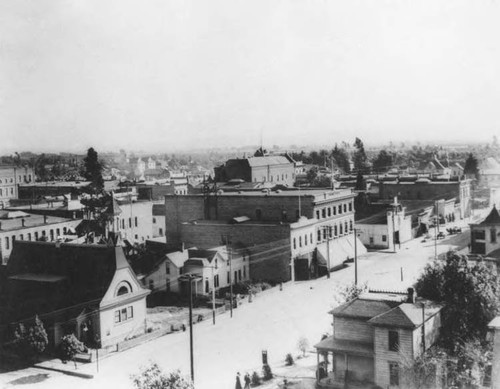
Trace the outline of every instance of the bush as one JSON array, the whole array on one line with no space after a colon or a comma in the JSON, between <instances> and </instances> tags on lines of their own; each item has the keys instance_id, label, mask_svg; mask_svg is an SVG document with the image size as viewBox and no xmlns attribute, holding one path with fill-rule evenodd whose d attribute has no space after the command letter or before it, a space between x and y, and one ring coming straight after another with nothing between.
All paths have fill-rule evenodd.
<instances>
[{"instance_id":1,"label":"bush","mask_svg":"<svg viewBox=\"0 0 500 389\"><path fill-rule=\"evenodd\" d=\"M292 353L289 353L286 355L285 362L287 366L291 366L294 365L294 360L292 355L290 354Z\"/></svg>"},{"instance_id":2,"label":"bush","mask_svg":"<svg viewBox=\"0 0 500 389\"><path fill-rule=\"evenodd\" d=\"M251 380L252 386L259 386L261 383L261 379L258 373L254 371L252 375Z\"/></svg>"},{"instance_id":3,"label":"bush","mask_svg":"<svg viewBox=\"0 0 500 389\"><path fill-rule=\"evenodd\" d=\"M263 379L267 381L267 380L271 380L273 378L273 374L271 368L268 364L264 364L262 369L263 371Z\"/></svg>"},{"instance_id":4,"label":"bush","mask_svg":"<svg viewBox=\"0 0 500 389\"><path fill-rule=\"evenodd\" d=\"M62 337L61 342L59 346L60 357L63 362L73 359L76 353L85 351L85 345L77 339L74 334L69 334L71 335L66 335Z\"/></svg>"},{"instance_id":5,"label":"bush","mask_svg":"<svg viewBox=\"0 0 500 389\"><path fill-rule=\"evenodd\" d=\"M35 322L33 326L26 328L23 323L19 323L16 327L14 333L14 345L19 356L28 357L34 354L38 355L44 352L48 344L48 337L42 321L35 315Z\"/></svg>"},{"instance_id":6,"label":"bush","mask_svg":"<svg viewBox=\"0 0 500 389\"><path fill-rule=\"evenodd\" d=\"M151 363L149 366L141 368L141 372L136 375L132 375L131 378L133 381L134 388L139 389L194 389L193 383L188 379L181 376L180 371L175 371L167 375L162 371L156 363Z\"/></svg>"}]
</instances>

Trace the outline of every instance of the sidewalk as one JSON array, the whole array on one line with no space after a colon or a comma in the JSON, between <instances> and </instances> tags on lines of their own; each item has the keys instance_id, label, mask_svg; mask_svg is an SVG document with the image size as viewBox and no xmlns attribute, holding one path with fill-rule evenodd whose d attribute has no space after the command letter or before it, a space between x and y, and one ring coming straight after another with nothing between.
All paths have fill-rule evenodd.
<instances>
[{"instance_id":1,"label":"sidewalk","mask_svg":"<svg viewBox=\"0 0 500 389\"><path fill-rule=\"evenodd\" d=\"M81 378L90 379L94 378L94 375L97 374L97 366L96 351L92 349L88 351L92 354L92 362L88 363L77 362L75 367L75 362L71 361L64 363L58 358L47 360L33 365L34 368L58 372L69 375ZM100 355L99 360L104 359Z\"/></svg>"}]
</instances>

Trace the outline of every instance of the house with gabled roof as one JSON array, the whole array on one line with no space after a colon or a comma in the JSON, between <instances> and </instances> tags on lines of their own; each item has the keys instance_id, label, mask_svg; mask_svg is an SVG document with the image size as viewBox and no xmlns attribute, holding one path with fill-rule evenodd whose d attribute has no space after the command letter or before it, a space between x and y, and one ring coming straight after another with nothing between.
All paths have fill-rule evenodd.
<instances>
[{"instance_id":1,"label":"house with gabled roof","mask_svg":"<svg viewBox=\"0 0 500 389\"><path fill-rule=\"evenodd\" d=\"M441 324L441 314L442 306L428 300L417 299L411 287L406 294L400 293L366 293L330 311L333 317L333 335L323 340L315 346L318 354L318 367L317 382L319 388L356 388L377 385L384 388L406 388L401 369L403 364L413 360L437 341Z\"/></svg>"},{"instance_id":2,"label":"house with gabled roof","mask_svg":"<svg viewBox=\"0 0 500 389\"><path fill-rule=\"evenodd\" d=\"M23 322L37 315L43 320L51 345L57 346L63 335L73 333L88 345L98 344L103 347L115 344L125 339L145 332L146 298L150 291L142 287L135 274L128 263L118 239L111 239L108 244L80 244L20 241L15 242L11 258L7 266L7 291L8 307L3 318L7 323Z\"/></svg>"},{"instance_id":3,"label":"house with gabled roof","mask_svg":"<svg viewBox=\"0 0 500 389\"><path fill-rule=\"evenodd\" d=\"M488 255L500 248L500 215L495 205L494 205L490 212L482 222L475 224L470 224L471 240L471 253L474 254Z\"/></svg>"}]
</instances>

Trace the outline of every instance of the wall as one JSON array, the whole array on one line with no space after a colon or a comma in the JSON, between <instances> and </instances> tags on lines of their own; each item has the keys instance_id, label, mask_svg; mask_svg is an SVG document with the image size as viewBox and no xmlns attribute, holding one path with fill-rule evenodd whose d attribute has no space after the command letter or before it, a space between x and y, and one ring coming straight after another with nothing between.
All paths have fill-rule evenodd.
<instances>
[{"instance_id":1,"label":"wall","mask_svg":"<svg viewBox=\"0 0 500 389\"><path fill-rule=\"evenodd\" d=\"M295 179L295 169L294 165L290 163L286 165L274 165L254 167L251 170L251 181L256 182L272 182L276 184L287 185L285 186L293 187Z\"/></svg>"},{"instance_id":2,"label":"wall","mask_svg":"<svg viewBox=\"0 0 500 389\"><path fill-rule=\"evenodd\" d=\"M340 377L341 378L345 376L345 371L347 367L348 371L348 377L353 380L374 382L374 363L373 358L357 356L355 355L347 355L347 366L345 359L346 358L345 354L339 353L334 353L334 359L336 378L338 382Z\"/></svg>"},{"instance_id":3,"label":"wall","mask_svg":"<svg viewBox=\"0 0 500 389\"><path fill-rule=\"evenodd\" d=\"M482 254L487 255L493 251L500 248L500 225L496 226L492 225L491 226L471 225L471 252L474 254ZM480 231L484 231L484 239L480 239L476 237L476 232ZM495 239L496 240L492 240L493 234Z\"/></svg>"},{"instance_id":4,"label":"wall","mask_svg":"<svg viewBox=\"0 0 500 389\"><path fill-rule=\"evenodd\" d=\"M441 322L441 318L440 314L438 314L426 320L425 325L425 340L426 338L425 347L426 350L430 348L438 339L440 332ZM413 349L414 357L419 356L422 352L422 326L413 331Z\"/></svg>"},{"instance_id":5,"label":"wall","mask_svg":"<svg viewBox=\"0 0 500 389\"><path fill-rule=\"evenodd\" d=\"M334 338L339 339L350 340L360 342L368 343L372 344L374 335L373 331L373 327L364 320L357 320L352 318L334 317Z\"/></svg>"},{"instance_id":6,"label":"wall","mask_svg":"<svg viewBox=\"0 0 500 389\"><path fill-rule=\"evenodd\" d=\"M32 168L24 167L0 167L0 208L9 204L9 199L16 199L19 197L19 193L18 189L20 184L25 183L30 183L35 181L35 177L34 172Z\"/></svg>"},{"instance_id":7,"label":"wall","mask_svg":"<svg viewBox=\"0 0 500 389\"><path fill-rule=\"evenodd\" d=\"M13 238L16 240L26 240L35 241L35 235L36 233L40 239L43 236L47 237L49 242L53 233L54 238L52 241L56 239L58 235L62 235L64 229L74 228L81 223L81 220L69 220L53 223L50 222L51 218L49 216L47 224L42 223L38 226L26 227L22 227L11 230L2 230L0 227L0 252L1 264L6 265L9 257L12 251L13 244L12 243ZM6 242L7 238L9 240L8 249Z\"/></svg>"},{"instance_id":8,"label":"wall","mask_svg":"<svg viewBox=\"0 0 500 389\"><path fill-rule=\"evenodd\" d=\"M152 215L152 221L152 231L153 237L161 237L165 236L165 226L166 220L165 216Z\"/></svg>"},{"instance_id":9,"label":"wall","mask_svg":"<svg viewBox=\"0 0 500 389\"><path fill-rule=\"evenodd\" d=\"M362 242L367 248L378 249L385 249L389 248L389 235L388 228L387 224L362 224L360 223L356 225L359 232L359 237ZM373 238L373 243L371 243L370 238Z\"/></svg>"},{"instance_id":10,"label":"wall","mask_svg":"<svg viewBox=\"0 0 500 389\"><path fill-rule=\"evenodd\" d=\"M153 237L152 209L153 203L149 201L140 201L136 202L119 204L122 213L114 217L113 221L110 224L110 231L114 231L121 232L123 239L127 239L132 243L143 243L148 239Z\"/></svg>"},{"instance_id":11,"label":"wall","mask_svg":"<svg viewBox=\"0 0 500 389\"><path fill-rule=\"evenodd\" d=\"M374 330L375 367L375 383L384 388L390 388L390 377L389 362L394 362L399 363L400 369L399 377L400 381L400 387L402 387L402 373L401 369L402 365L402 361L411 360L413 355L413 346L412 331L403 329L392 328L390 329L398 331L399 335L400 352L396 351L389 351L388 328L380 327L375 327Z\"/></svg>"},{"instance_id":12,"label":"wall","mask_svg":"<svg viewBox=\"0 0 500 389\"><path fill-rule=\"evenodd\" d=\"M290 267L291 254L290 243L290 227L286 224L281 225L269 224L228 224L203 222L198 224L187 223L180 225L180 238L188 246L195 246L199 248L209 248L223 244L222 236L230 235L233 245L241 244L247 247L250 253L250 259L249 274L251 279L256 280L287 281L291 278Z\"/></svg>"}]
</instances>

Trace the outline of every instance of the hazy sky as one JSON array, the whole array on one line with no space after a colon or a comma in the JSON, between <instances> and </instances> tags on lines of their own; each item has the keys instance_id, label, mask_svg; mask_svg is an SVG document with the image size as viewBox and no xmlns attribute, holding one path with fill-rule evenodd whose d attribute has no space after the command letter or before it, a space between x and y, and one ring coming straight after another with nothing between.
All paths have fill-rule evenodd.
<instances>
[{"instance_id":1,"label":"hazy sky","mask_svg":"<svg viewBox=\"0 0 500 389\"><path fill-rule=\"evenodd\" d=\"M43 150L81 151L92 144L99 150L138 149L167 150L176 147L257 144L262 132L265 145L314 144L328 145L359 136L367 143L396 140L490 139L500 128L500 12L498 0L370 0L112 0L1 0L0 9L0 151Z\"/></svg>"}]
</instances>

